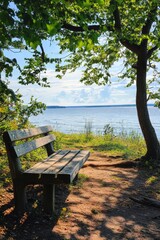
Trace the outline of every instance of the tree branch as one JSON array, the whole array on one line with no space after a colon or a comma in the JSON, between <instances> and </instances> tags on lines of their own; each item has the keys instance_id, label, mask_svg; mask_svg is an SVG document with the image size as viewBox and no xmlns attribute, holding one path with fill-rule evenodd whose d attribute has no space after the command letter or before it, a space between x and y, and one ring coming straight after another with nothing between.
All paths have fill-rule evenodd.
<instances>
[{"instance_id":1,"label":"tree branch","mask_svg":"<svg viewBox=\"0 0 160 240\"><path fill-rule=\"evenodd\" d=\"M42 57L42 61L45 62L45 54L44 49L42 44L40 44L40 47L42 52L41 57Z\"/></svg>"},{"instance_id":2,"label":"tree branch","mask_svg":"<svg viewBox=\"0 0 160 240\"><path fill-rule=\"evenodd\" d=\"M115 30L121 35L121 31L122 26L121 21L119 10L117 5L116 3L116 7L113 13L114 18L115 22ZM129 40L123 39L122 36L120 38L120 40L121 44L131 51L137 54L139 53L139 46L135 44L129 42Z\"/></svg>"},{"instance_id":3,"label":"tree branch","mask_svg":"<svg viewBox=\"0 0 160 240\"><path fill-rule=\"evenodd\" d=\"M154 51L158 49L158 47L156 46L152 48L148 51L147 55L147 59L149 59Z\"/></svg>"},{"instance_id":4,"label":"tree branch","mask_svg":"<svg viewBox=\"0 0 160 240\"><path fill-rule=\"evenodd\" d=\"M115 11L114 9L113 14L115 22L114 29L109 26L107 26L108 31L116 31L119 35L121 44L131 51L137 54L139 53L140 47L136 44L130 43L130 41L126 39L123 39L121 35L121 27L122 29L120 13L118 7L114 1L113 0L113 4L115 5ZM82 32L86 30L81 26L76 26L69 24L65 22L62 26L62 28L67 29L74 32ZM88 25L88 30L93 30L97 31L101 29L100 25Z\"/></svg>"},{"instance_id":5,"label":"tree branch","mask_svg":"<svg viewBox=\"0 0 160 240\"><path fill-rule=\"evenodd\" d=\"M120 40L121 44L131 51L137 54L139 53L140 49L140 47L136 44L131 43L127 40L123 39L125 40Z\"/></svg>"},{"instance_id":6,"label":"tree branch","mask_svg":"<svg viewBox=\"0 0 160 240\"><path fill-rule=\"evenodd\" d=\"M2 122L7 119L8 115L7 114L4 118L0 119L0 122Z\"/></svg>"},{"instance_id":7,"label":"tree branch","mask_svg":"<svg viewBox=\"0 0 160 240\"><path fill-rule=\"evenodd\" d=\"M142 29L142 35L146 35L148 36L150 32L152 25L154 21L154 18L156 14L157 10L157 6L155 6L148 14L146 21ZM148 39L146 38L144 38L141 43L141 46L145 48L147 47L147 45ZM151 53L152 55L152 52Z\"/></svg>"},{"instance_id":8,"label":"tree branch","mask_svg":"<svg viewBox=\"0 0 160 240\"><path fill-rule=\"evenodd\" d=\"M142 34L148 35L152 26L152 25L154 21L154 16L156 16L157 8L157 6L155 7L149 12L145 25L144 25L142 30ZM154 51L158 49L158 46L155 46L149 50L148 51L147 55L147 59L149 59Z\"/></svg>"},{"instance_id":9,"label":"tree branch","mask_svg":"<svg viewBox=\"0 0 160 240\"><path fill-rule=\"evenodd\" d=\"M76 26L66 23L65 22L62 26L62 28L64 28L68 30L70 30L74 32L83 32L84 30L84 28L80 26ZM88 28L88 30L97 30L95 31L100 30L100 25L89 25Z\"/></svg>"},{"instance_id":10,"label":"tree branch","mask_svg":"<svg viewBox=\"0 0 160 240\"><path fill-rule=\"evenodd\" d=\"M121 32L121 20L119 10L117 5L113 0L113 2L116 6L115 11L114 9L113 14L115 22L115 30L116 30L120 32Z\"/></svg>"},{"instance_id":11,"label":"tree branch","mask_svg":"<svg viewBox=\"0 0 160 240\"><path fill-rule=\"evenodd\" d=\"M129 196L130 199L138 203L150 206L154 206L155 207L160 208L160 201L150 198L146 197L143 197L139 199L140 198L136 198L131 196L130 198Z\"/></svg>"},{"instance_id":12,"label":"tree branch","mask_svg":"<svg viewBox=\"0 0 160 240\"><path fill-rule=\"evenodd\" d=\"M151 27L154 21L154 17L156 16L157 6L155 7L148 13L148 18L147 16L146 22L142 29L142 34L147 35L149 34Z\"/></svg>"}]
</instances>

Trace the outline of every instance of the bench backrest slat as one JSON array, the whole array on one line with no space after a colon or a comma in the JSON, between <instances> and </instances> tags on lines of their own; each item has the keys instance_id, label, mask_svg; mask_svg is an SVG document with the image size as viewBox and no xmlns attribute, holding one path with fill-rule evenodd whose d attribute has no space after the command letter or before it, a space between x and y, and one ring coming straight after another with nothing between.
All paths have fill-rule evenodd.
<instances>
[{"instance_id":1,"label":"bench backrest slat","mask_svg":"<svg viewBox=\"0 0 160 240\"><path fill-rule=\"evenodd\" d=\"M32 128L28 129L16 130L7 131L3 133L3 137L6 147L11 173L13 180L17 176L23 172L22 166L21 164L20 157L36 149L44 146L47 152L48 156L54 153L54 150L53 143L55 140L54 134L50 133L53 130L51 126L44 126L42 127ZM23 144L20 140L24 140ZM15 142L18 141L17 143Z\"/></svg>"},{"instance_id":2,"label":"bench backrest slat","mask_svg":"<svg viewBox=\"0 0 160 240\"><path fill-rule=\"evenodd\" d=\"M34 128L26 129L18 130L14 130L8 131L8 132L10 139L12 142L15 141L21 140L36 136L42 134L49 133L47 132L53 131L52 127L50 126L41 126L43 127Z\"/></svg>"},{"instance_id":3,"label":"bench backrest slat","mask_svg":"<svg viewBox=\"0 0 160 240\"><path fill-rule=\"evenodd\" d=\"M48 144L49 143L53 142L55 139L56 138L52 135L48 135L48 136L43 137L30 141L26 142L22 144L20 144L16 146L14 146L15 154L16 152L17 157L19 157L28 153L38 148Z\"/></svg>"}]
</instances>

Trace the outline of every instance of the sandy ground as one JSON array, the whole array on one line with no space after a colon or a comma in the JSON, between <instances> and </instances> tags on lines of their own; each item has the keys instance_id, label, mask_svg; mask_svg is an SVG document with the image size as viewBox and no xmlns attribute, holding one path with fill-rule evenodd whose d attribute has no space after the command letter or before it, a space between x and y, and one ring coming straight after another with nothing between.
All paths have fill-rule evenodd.
<instances>
[{"instance_id":1,"label":"sandy ground","mask_svg":"<svg viewBox=\"0 0 160 240\"><path fill-rule=\"evenodd\" d=\"M160 200L160 184L158 181L150 186L147 181L150 175L146 172L135 168L119 168L114 166L108 167L103 165L116 163L124 159L109 157L103 154L94 153L86 163L85 167L81 169L80 174L84 174L87 178L83 185L79 184L70 187L62 186L57 187L56 194L56 214L52 216L44 214L42 206L42 199L41 188L37 187L33 192L33 187L29 187L28 194L30 211L26 212L21 218L18 218L14 211L13 191L11 187L2 192L0 198L0 239L16 240L24 240L33 239L48 240L52 239L57 240L77 240L75 239L92 240L120 239L153 240L160 239L160 208L156 208L151 206L142 205L131 200L130 196L138 197L143 196L151 197Z\"/></svg>"}]
</instances>

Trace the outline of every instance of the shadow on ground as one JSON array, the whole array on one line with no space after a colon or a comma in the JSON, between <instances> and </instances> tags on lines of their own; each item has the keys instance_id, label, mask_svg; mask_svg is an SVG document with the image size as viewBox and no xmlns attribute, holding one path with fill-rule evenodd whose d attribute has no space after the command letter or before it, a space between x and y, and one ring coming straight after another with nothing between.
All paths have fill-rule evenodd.
<instances>
[{"instance_id":1,"label":"shadow on ground","mask_svg":"<svg viewBox=\"0 0 160 240\"><path fill-rule=\"evenodd\" d=\"M147 184L147 180L156 173L132 168L128 169L114 168L115 167L107 168L102 166L100 167L87 167L82 169L81 172L88 176L88 180L80 187L74 187L70 190L65 186L61 186L57 187L56 196L56 214L52 216L44 214L42 207L42 198L41 189L37 188L36 196L31 186L28 192L29 202L29 211L24 214L21 218L17 218L13 206L13 192L4 193L3 199L9 199L0 204L0 227L1 239L18 240L22 239L25 240L31 239L48 240L74 240L78 239L89 240L112 240L116 239L147 240L160 239L160 209L150 206L141 205L131 200L129 196L144 196L156 198L160 197L160 184L159 179L151 184ZM118 160L94 154L92 154L88 162L98 164L102 164ZM38 194L38 202L35 201Z\"/></svg>"},{"instance_id":2,"label":"shadow on ground","mask_svg":"<svg viewBox=\"0 0 160 240\"><path fill-rule=\"evenodd\" d=\"M42 186L29 186L27 192L28 204L28 208L26 212L22 215L18 217L14 210L14 206L13 193L12 189L8 189L7 192L2 193L2 198L8 198L8 201L5 201L6 203L0 207L0 239L7 239L14 240L12 239L20 240L18 239L24 240L31 239L62 239L57 236L54 238L54 233L51 231L56 224L58 219L61 218L62 211L65 207L66 204L65 201L69 193L68 187L64 185L56 186L56 210L55 214L51 216L51 215L44 213L43 208L43 191Z\"/></svg>"}]
</instances>

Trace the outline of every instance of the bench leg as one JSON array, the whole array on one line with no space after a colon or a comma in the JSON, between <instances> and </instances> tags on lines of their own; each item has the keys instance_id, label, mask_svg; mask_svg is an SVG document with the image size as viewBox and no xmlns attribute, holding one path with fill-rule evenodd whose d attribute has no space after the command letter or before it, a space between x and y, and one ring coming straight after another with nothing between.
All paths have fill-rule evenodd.
<instances>
[{"instance_id":1,"label":"bench leg","mask_svg":"<svg viewBox=\"0 0 160 240\"><path fill-rule=\"evenodd\" d=\"M75 184L77 183L79 174L77 174L74 179L73 181L73 185L77 185Z\"/></svg>"},{"instance_id":2,"label":"bench leg","mask_svg":"<svg viewBox=\"0 0 160 240\"><path fill-rule=\"evenodd\" d=\"M15 181L13 184L14 195L15 205L15 209L17 213L24 213L26 209L27 202L26 193L26 186Z\"/></svg>"},{"instance_id":3,"label":"bench leg","mask_svg":"<svg viewBox=\"0 0 160 240\"><path fill-rule=\"evenodd\" d=\"M53 184L46 184L48 185L44 185L44 211L47 213L51 213L51 214L55 212L55 185Z\"/></svg>"}]
</instances>

